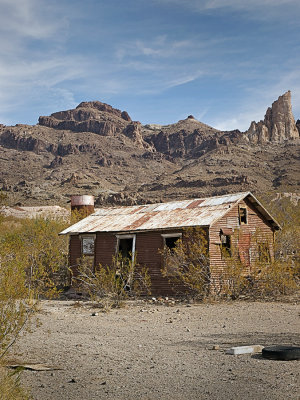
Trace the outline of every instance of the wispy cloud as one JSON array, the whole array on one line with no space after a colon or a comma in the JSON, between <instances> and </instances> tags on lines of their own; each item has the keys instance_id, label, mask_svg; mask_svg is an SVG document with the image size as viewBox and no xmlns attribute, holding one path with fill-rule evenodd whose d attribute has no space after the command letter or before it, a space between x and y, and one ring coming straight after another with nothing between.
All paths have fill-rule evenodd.
<instances>
[{"instance_id":1,"label":"wispy cloud","mask_svg":"<svg viewBox=\"0 0 300 400\"><path fill-rule=\"evenodd\" d=\"M68 21L64 18L58 18L60 6L54 7L48 2L41 0L0 0L0 32L1 36L0 51L0 96L1 122L6 123L8 114L17 108L26 108L30 103L44 105L48 102L58 104L62 98L66 104L74 103L72 91L59 86L64 82L82 77L84 73L85 61L83 57L76 55L66 55L62 53Z\"/></svg>"},{"instance_id":2,"label":"wispy cloud","mask_svg":"<svg viewBox=\"0 0 300 400\"><path fill-rule=\"evenodd\" d=\"M23 39L27 38L40 39L45 39L51 37L56 34L58 30L63 29L66 24L66 18L51 18L50 12L53 16L56 12L46 1L32 0L0 0L0 7L1 11L0 16L0 31L12 34L14 39L19 38Z\"/></svg>"},{"instance_id":3,"label":"wispy cloud","mask_svg":"<svg viewBox=\"0 0 300 400\"><path fill-rule=\"evenodd\" d=\"M170 40L166 34L162 36L158 36L147 41L146 40L138 39L121 43L116 51L116 56L119 60L123 60L126 57L134 58L139 57L148 57L148 60L152 58L155 59L159 58L163 59L167 59L173 56L180 57L185 53L190 50L195 48L196 41L190 39L182 40ZM198 48L200 45L198 42Z\"/></svg>"},{"instance_id":4,"label":"wispy cloud","mask_svg":"<svg viewBox=\"0 0 300 400\"><path fill-rule=\"evenodd\" d=\"M253 0L249 1L233 0L201 0L203 1L195 0L186 0L183 2L180 0L156 0L160 3L173 4L181 5L183 7L187 7L191 8L195 11L201 11L210 10L223 9L227 8L232 10L249 11L255 11L258 15L258 10L264 8L268 8L272 14L272 8L280 8L288 6L299 8L299 4L298 0Z\"/></svg>"},{"instance_id":5,"label":"wispy cloud","mask_svg":"<svg viewBox=\"0 0 300 400\"><path fill-rule=\"evenodd\" d=\"M127 71L129 75L134 72L134 79L138 84L137 92L146 94L163 92L168 89L189 83L201 77L215 73L216 67L212 68L211 63L207 61L212 51L215 51L216 46L221 46L227 38L216 39L218 38L207 39L207 38L196 37L178 40L171 39L168 35L154 37L149 40L137 39L121 43L119 45L115 52L115 56L120 69L121 74Z\"/></svg>"}]
</instances>

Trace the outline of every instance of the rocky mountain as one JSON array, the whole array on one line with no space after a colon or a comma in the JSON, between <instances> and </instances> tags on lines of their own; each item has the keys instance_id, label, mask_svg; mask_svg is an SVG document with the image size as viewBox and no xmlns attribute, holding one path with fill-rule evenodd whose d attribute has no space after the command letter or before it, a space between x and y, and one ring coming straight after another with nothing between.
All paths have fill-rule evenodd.
<instances>
[{"instance_id":1,"label":"rocky mountain","mask_svg":"<svg viewBox=\"0 0 300 400\"><path fill-rule=\"evenodd\" d=\"M246 134L250 142L254 143L281 142L287 140L294 140L299 138L299 131L297 128L292 111L291 98L291 92L289 91L278 98L278 100L273 103L272 106L267 109L264 120L257 123L253 120Z\"/></svg>"},{"instance_id":2,"label":"rocky mountain","mask_svg":"<svg viewBox=\"0 0 300 400\"><path fill-rule=\"evenodd\" d=\"M80 103L75 109L53 113L49 116L41 116L37 125L0 126L0 157L1 163L0 190L8 195L9 203L27 205L56 204L65 205L72 194L95 194L97 204L131 204L219 194L243 190L250 190L257 193L269 191L296 192L300 190L300 175L299 171L300 149L299 142L300 120L295 123L291 106L291 93L287 92L271 105L262 122L252 122L246 133L238 130L223 132L206 125L190 116L176 123L164 126L154 124L144 125L131 119L127 111L121 111L98 101Z\"/></svg>"}]
</instances>

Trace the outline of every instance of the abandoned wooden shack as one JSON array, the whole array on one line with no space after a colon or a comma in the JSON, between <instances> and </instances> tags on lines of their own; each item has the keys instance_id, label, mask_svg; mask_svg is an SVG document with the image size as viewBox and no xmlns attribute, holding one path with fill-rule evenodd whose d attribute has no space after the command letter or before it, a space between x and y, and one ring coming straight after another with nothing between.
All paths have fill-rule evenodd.
<instances>
[{"instance_id":1,"label":"abandoned wooden shack","mask_svg":"<svg viewBox=\"0 0 300 400\"><path fill-rule=\"evenodd\" d=\"M95 269L99 265L111 265L112 257L120 253L124 256L132 255L136 260L137 264L147 266L151 281L151 290L154 295L165 295L174 294L168 280L161 273L164 261L162 253L165 246L173 248L178 237L184 239L185 229L191 227L202 227L207 233L210 270L211 277L216 280L225 267L224 250L230 253L234 250L239 257L245 268L244 274L250 274L252 265L259 256L257 249L257 237L261 247L268 251L269 256L274 257L274 249L275 231L280 229L279 225L251 192L244 192L213 197L181 201L174 201L165 203L103 208L97 209L90 215L60 233L69 235L69 264L76 275L76 266L83 255L91 258Z\"/></svg>"}]
</instances>

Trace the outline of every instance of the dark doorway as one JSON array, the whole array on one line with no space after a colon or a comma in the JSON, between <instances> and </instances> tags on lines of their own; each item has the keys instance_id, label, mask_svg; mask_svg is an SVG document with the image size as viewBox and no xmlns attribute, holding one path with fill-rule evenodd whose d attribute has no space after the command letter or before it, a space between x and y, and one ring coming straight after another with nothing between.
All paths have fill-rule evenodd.
<instances>
[{"instance_id":1,"label":"dark doorway","mask_svg":"<svg viewBox=\"0 0 300 400\"><path fill-rule=\"evenodd\" d=\"M131 260L133 248L133 238L125 238L123 239L119 239L119 243L118 254L121 254L122 258L130 258Z\"/></svg>"}]
</instances>

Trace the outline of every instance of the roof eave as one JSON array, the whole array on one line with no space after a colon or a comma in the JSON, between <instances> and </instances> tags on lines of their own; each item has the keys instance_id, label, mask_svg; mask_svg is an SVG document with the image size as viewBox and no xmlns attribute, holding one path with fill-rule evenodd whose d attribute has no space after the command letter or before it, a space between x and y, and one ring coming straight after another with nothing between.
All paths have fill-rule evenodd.
<instances>
[{"instance_id":1,"label":"roof eave","mask_svg":"<svg viewBox=\"0 0 300 400\"><path fill-rule=\"evenodd\" d=\"M247 197L251 204L253 204L260 213L268 222L272 227L275 230L281 230L282 228L281 226L276 220L265 208L250 191L249 193L245 198Z\"/></svg>"},{"instance_id":2,"label":"roof eave","mask_svg":"<svg viewBox=\"0 0 300 400\"><path fill-rule=\"evenodd\" d=\"M189 226L168 227L151 229L131 230L122 230L108 231L110 230L104 231L105 230L97 231L89 231L69 232L65 232L64 234L64 231L60 232L59 235L85 235L99 233L120 234L129 234L144 233L156 231L168 231L172 230L173 231L185 229L199 227L204 228L208 228L212 225L187 225Z\"/></svg>"}]
</instances>

